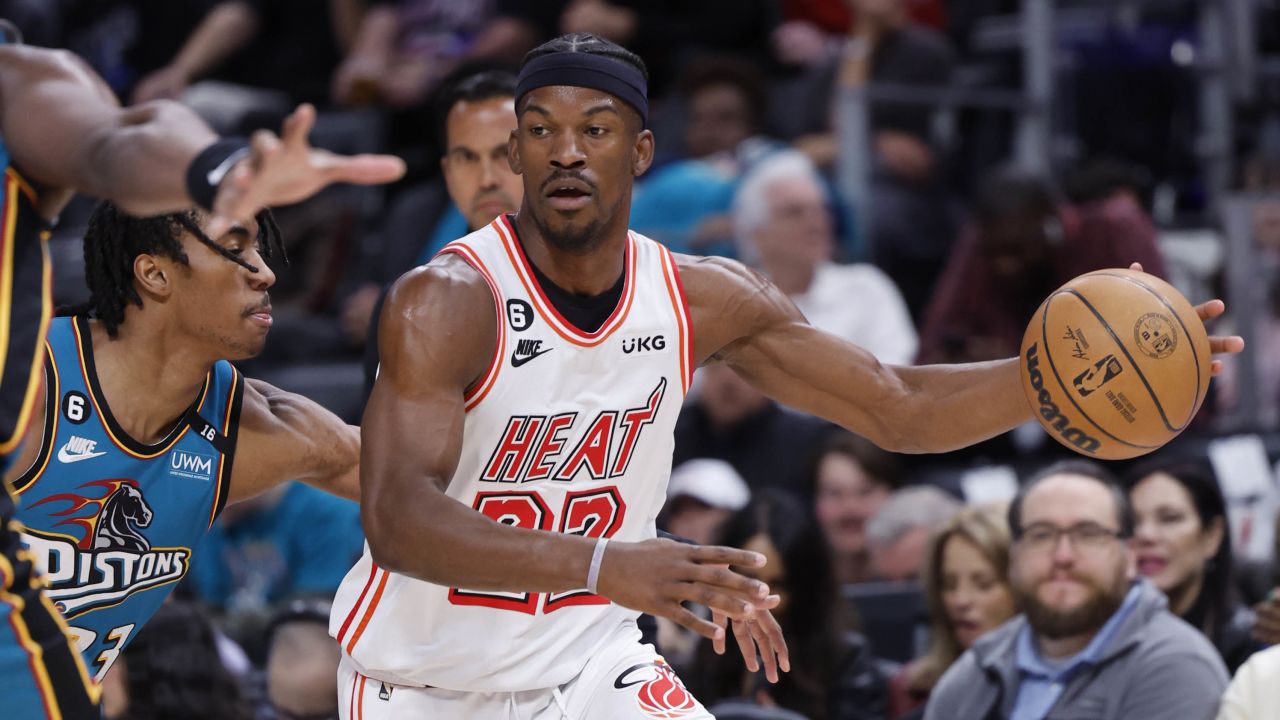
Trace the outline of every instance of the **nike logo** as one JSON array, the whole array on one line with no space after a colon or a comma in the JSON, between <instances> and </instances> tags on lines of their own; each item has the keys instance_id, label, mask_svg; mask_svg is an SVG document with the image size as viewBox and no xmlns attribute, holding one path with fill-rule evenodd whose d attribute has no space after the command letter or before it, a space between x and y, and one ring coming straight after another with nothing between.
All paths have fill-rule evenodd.
<instances>
[{"instance_id":1,"label":"nike logo","mask_svg":"<svg viewBox=\"0 0 1280 720\"><path fill-rule=\"evenodd\" d=\"M210 186L217 187L230 169L238 162L251 154L251 148L245 147L234 152L228 156L217 166L207 173L206 179Z\"/></svg>"},{"instance_id":2,"label":"nike logo","mask_svg":"<svg viewBox=\"0 0 1280 720\"><path fill-rule=\"evenodd\" d=\"M518 341L517 347L513 352L511 356L511 361L512 367L519 367L544 354L555 348L541 348L542 340L525 340L523 339Z\"/></svg>"},{"instance_id":3,"label":"nike logo","mask_svg":"<svg viewBox=\"0 0 1280 720\"><path fill-rule=\"evenodd\" d=\"M68 464L105 455L105 451L95 451L97 442L76 436L72 436L57 452L57 457L60 462Z\"/></svg>"}]
</instances>

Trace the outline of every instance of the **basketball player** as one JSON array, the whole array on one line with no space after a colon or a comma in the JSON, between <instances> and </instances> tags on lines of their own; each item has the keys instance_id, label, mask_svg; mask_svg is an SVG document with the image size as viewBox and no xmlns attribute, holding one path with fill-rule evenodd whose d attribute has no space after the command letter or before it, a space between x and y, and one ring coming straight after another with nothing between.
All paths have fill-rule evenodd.
<instances>
[{"instance_id":1,"label":"basketball player","mask_svg":"<svg viewBox=\"0 0 1280 720\"><path fill-rule=\"evenodd\" d=\"M220 236L233 221L247 222L261 206L298 201L334 181L388 182L403 173L398 159L381 157L343 158L309 148L306 140L315 112L304 106L286 122L283 138L265 132L247 140L219 140L193 113L174 103L154 103L122 110L103 81L70 53L23 47L13 25L0 21L0 248L0 447L0 468L5 467L32 414L50 312L49 273L44 239L51 224L75 190L113 199L132 212L145 214L188 208L195 200L218 210L210 232ZM97 689L68 643L58 614L39 590L41 584L9 523L15 504L6 487L0 494L0 689L6 719L51 718L97 718Z\"/></svg>"},{"instance_id":2,"label":"basketball player","mask_svg":"<svg viewBox=\"0 0 1280 720\"><path fill-rule=\"evenodd\" d=\"M724 362L762 391L788 405L827 418L896 451L941 453L1011 429L1029 417L1015 360L961 366L887 367L856 346L811 328L781 291L734 260L677 256L626 228L633 180L651 165L655 143L647 124L645 67L637 56L589 34L555 38L526 56L515 95L518 126L509 143L509 161L526 188L520 211L448 245L437 259L399 280L381 317L382 368L362 424L362 513L369 546L338 592L330 628L345 652L338 676L342 717L629 718L709 717L650 647L637 643L636 611L663 615L723 645L725 615L740 643L759 645L768 678L787 666L785 645L768 634L768 588L715 563L759 567L764 559L751 552L681 545L653 537L670 467L673 423L696 366ZM717 611L716 622L701 621L679 603L702 602Z\"/></svg>"},{"instance_id":3,"label":"basketball player","mask_svg":"<svg viewBox=\"0 0 1280 720\"><path fill-rule=\"evenodd\" d=\"M186 573L195 547L225 504L252 496L293 478L349 498L358 499L359 431L308 399L241 376L228 361L249 359L261 351L272 322L268 290L276 278L261 256L281 246L268 212L220 237L202 239L208 215L192 211L139 220L104 202L94 211L84 243L91 299L81 313L54 319L48 335L43 402L14 466L23 472L10 480L21 502L16 518L38 567L47 569L48 596L62 612L91 674L100 681L118 655Z\"/></svg>"}]
</instances>

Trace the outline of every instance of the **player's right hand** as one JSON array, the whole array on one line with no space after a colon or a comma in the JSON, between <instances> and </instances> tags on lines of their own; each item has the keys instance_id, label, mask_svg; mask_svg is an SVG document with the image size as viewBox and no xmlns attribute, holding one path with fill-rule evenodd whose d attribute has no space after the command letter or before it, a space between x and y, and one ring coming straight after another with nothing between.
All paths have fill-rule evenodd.
<instances>
[{"instance_id":1,"label":"player's right hand","mask_svg":"<svg viewBox=\"0 0 1280 720\"><path fill-rule=\"evenodd\" d=\"M650 539L638 543L612 542L607 546L601 563L597 589L600 594L623 606L668 619L709 639L724 640L724 628L697 616L681 604L687 601L705 605L713 611L736 620L747 620L758 610L771 608L777 604L778 596L770 596L768 585L736 572L725 566L762 567L767 560L759 553L727 547L688 545L665 539Z\"/></svg>"}]
</instances>

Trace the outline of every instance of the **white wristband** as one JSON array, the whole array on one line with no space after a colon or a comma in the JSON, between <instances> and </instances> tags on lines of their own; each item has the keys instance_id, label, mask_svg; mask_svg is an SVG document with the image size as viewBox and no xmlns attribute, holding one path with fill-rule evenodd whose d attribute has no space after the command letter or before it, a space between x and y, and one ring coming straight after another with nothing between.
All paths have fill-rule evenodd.
<instances>
[{"instance_id":1,"label":"white wristband","mask_svg":"<svg viewBox=\"0 0 1280 720\"><path fill-rule=\"evenodd\" d=\"M608 538L600 537L595 546L592 557L587 577L587 589L594 594L598 593L597 584L605 549L609 541Z\"/></svg>"}]
</instances>

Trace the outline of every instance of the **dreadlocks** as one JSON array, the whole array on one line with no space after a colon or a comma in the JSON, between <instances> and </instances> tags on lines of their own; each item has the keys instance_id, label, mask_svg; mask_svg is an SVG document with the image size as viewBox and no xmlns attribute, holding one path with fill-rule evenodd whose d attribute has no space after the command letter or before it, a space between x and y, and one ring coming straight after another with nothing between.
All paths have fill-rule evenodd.
<instances>
[{"instance_id":1,"label":"dreadlocks","mask_svg":"<svg viewBox=\"0 0 1280 720\"><path fill-rule=\"evenodd\" d=\"M133 262L138 255L151 254L163 256L185 265L189 262L179 239L184 230L222 257L255 273L260 269L236 256L210 238L201 230L195 210L144 218L128 215L109 202L98 203L91 217L84 240L84 255L90 298L86 304L68 310L71 314L87 313L101 321L111 337L115 337L129 303L142 307L142 300L134 285ZM279 228L269 210L262 210L256 216L258 227L257 241L263 257L271 257L273 250L279 252L283 262L287 262Z\"/></svg>"}]
</instances>

